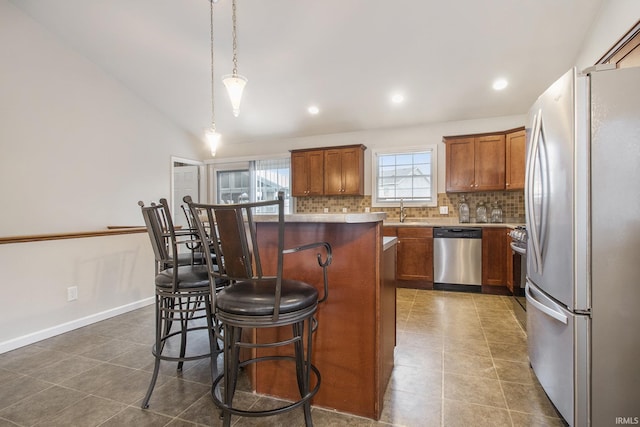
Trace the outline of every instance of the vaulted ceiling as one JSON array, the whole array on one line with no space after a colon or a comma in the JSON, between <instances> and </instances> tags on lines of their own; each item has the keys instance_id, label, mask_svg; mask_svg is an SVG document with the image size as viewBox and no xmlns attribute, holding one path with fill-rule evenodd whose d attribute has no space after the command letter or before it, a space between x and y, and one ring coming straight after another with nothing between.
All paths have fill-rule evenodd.
<instances>
[{"instance_id":1,"label":"vaulted ceiling","mask_svg":"<svg viewBox=\"0 0 640 427\"><path fill-rule=\"evenodd\" d=\"M574 63L584 38L603 0L263 0L237 0L238 38L238 71L249 79L238 118L234 117L220 77L231 72L231 0L219 0L214 7L216 125L229 143L414 125L526 113L539 93ZM199 138L211 122L209 0L10 0L68 46L80 53L188 132ZM501 76L510 82L502 92L491 89L492 82ZM398 90L405 95L404 103L391 104L390 95ZM312 117L306 110L311 104L318 106L320 113Z\"/></svg>"}]
</instances>

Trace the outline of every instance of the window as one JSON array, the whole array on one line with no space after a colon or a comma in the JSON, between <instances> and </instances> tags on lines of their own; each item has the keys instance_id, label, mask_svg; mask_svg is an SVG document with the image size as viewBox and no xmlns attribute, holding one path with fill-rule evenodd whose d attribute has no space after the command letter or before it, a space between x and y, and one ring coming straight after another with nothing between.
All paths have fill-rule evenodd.
<instances>
[{"instance_id":1,"label":"window","mask_svg":"<svg viewBox=\"0 0 640 427\"><path fill-rule=\"evenodd\" d=\"M250 175L249 170L230 170L228 171L221 171L217 172L217 202L227 204L236 203L249 200L250 187L249 182Z\"/></svg>"},{"instance_id":2,"label":"window","mask_svg":"<svg viewBox=\"0 0 640 427\"><path fill-rule=\"evenodd\" d=\"M390 151L373 151L374 182L373 187L372 205L381 207L397 205L401 199L408 205L419 206L437 206L437 185L436 180L437 150L436 146L430 146L426 148L419 148Z\"/></svg>"},{"instance_id":3,"label":"window","mask_svg":"<svg viewBox=\"0 0 640 427\"><path fill-rule=\"evenodd\" d=\"M275 200L279 191L285 191L285 213L291 213L290 180L290 158L276 159L257 160L225 165L216 165L215 169L216 189L216 202L225 204L236 203ZM270 209L266 207L259 213L272 213L265 210ZM272 208L274 214L276 211Z\"/></svg>"}]
</instances>

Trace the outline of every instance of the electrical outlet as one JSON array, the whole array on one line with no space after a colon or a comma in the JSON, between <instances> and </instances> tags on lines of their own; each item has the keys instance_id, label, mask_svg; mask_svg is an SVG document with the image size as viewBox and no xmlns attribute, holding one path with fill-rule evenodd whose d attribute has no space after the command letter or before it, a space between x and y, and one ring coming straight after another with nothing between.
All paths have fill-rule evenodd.
<instances>
[{"instance_id":1,"label":"electrical outlet","mask_svg":"<svg viewBox=\"0 0 640 427\"><path fill-rule=\"evenodd\" d=\"M67 300L69 301L73 301L78 299L78 287L76 286L72 286L67 288Z\"/></svg>"},{"instance_id":2,"label":"electrical outlet","mask_svg":"<svg viewBox=\"0 0 640 427\"><path fill-rule=\"evenodd\" d=\"M325 207L324 209L323 207L323 212L326 213L330 212L329 211L329 208Z\"/></svg>"},{"instance_id":3,"label":"electrical outlet","mask_svg":"<svg viewBox=\"0 0 640 427\"><path fill-rule=\"evenodd\" d=\"M439 213L442 215L447 215L449 211L449 207L447 206L440 206L439 209Z\"/></svg>"},{"instance_id":4,"label":"electrical outlet","mask_svg":"<svg viewBox=\"0 0 640 427\"><path fill-rule=\"evenodd\" d=\"M365 207L365 213L370 213L370 207Z\"/></svg>"},{"instance_id":5,"label":"electrical outlet","mask_svg":"<svg viewBox=\"0 0 640 427\"><path fill-rule=\"evenodd\" d=\"M348 211L348 208L344 207L343 209L342 207L342 212L345 213L349 212Z\"/></svg>"}]
</instances>

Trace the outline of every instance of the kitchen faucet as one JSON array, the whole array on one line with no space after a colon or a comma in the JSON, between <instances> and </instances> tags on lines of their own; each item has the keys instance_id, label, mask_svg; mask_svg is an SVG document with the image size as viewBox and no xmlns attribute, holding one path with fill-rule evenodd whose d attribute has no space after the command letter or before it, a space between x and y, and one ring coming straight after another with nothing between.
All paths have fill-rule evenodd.
<instances>
[{"instance_id":1,"label":"kitchen faucet","mask_svg":"<svg viewBox=\"0 0 640 427\"><path fill-rule=\"evenodd\" d=\"M407 215L406 214L404 210L403 198L401 198L400 201L400 222L403 223Z\"/></svg>"}]
</instances>

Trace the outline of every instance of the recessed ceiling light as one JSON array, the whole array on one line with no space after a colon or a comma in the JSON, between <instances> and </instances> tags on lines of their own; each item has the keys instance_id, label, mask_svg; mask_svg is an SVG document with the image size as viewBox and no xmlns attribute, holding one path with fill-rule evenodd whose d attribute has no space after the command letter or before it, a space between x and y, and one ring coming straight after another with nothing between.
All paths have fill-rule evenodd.
<instances>
[{"instance_id":1,"label":"recessed ceiling light","mask_svg":"<svg viewBox=\"0 0 640 427\"><path fill-rule=\"evenodd\" d=\"M392 103L397 104L404 102L404 95L400 93L396 93L392 95L391 98Z\"/></svg>"},{"instance_id":2,"label":"recessed ceiling light","mask_svg":"<svg viewBox=\"0 0 640 427\"><path fill-rule=\"evenodd\" d=\"M501 90L505 89L508 85L508 84L507 80L506 80L502 78L495 80L492 87L493 87L494 90Z\"/></svg>"},{"instance_id":3,"label":"recessed ceiling light","mask_svg":"<svg viewBox=\"0 0 640 427\"><path fill-rule=\"evenodd\" d=\"M314 105L309 107L308 108L308 112L312 115L317 115L319 112L320 111L318 107Z\"/></svg>"}]
</instances>

